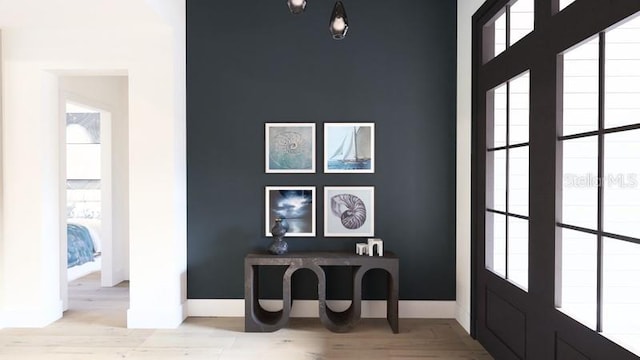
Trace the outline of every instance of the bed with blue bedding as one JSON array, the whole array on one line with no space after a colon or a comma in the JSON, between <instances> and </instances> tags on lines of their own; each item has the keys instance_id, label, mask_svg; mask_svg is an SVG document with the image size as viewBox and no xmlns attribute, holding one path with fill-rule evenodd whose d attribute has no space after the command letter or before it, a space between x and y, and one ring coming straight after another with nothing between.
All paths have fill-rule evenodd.
<instances>
[{"instance_id":1,"label":"bed with blue bedding","mask_svg":"<svg viewBox=\"0 0 640 360\"><path fill-rule=\"evenodd\" d=\"M67 226L67 268L77 266L85 263L94 261L94 257L96 253L95 244L90 231L87 227L79 224L73 224L69 223Z\"/></svg>"}]
</instances>

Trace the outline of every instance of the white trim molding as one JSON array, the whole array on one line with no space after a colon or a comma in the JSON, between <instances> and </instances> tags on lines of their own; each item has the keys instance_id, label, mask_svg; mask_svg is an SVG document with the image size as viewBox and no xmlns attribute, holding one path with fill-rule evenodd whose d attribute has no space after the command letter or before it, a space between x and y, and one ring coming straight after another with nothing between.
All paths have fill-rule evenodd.
<instances>
[{"instance_id":1,"label":"white trim molding","mask_svg":"<svg viewBox=\"0 0 640 360\"><path fill-rule=\"evenodd\" d=\"M24 308L12 310L7 310L0 314L0 328L41 328L51 324L61 318L63 314L62 305L62 301L57 301L47 307L37 308Z\"/></svg>"},{"instance_id":2,"label":"white trim molding","mask_svg":"<svg viewBox=\"0 0 640 360\"><path fill-rule=\"evenodd\" d=\"M187 307L185 302L180 305L175 307L162 307L138 309L127 309L127 328L144 329L170 329L177 328L187 318Z\"/></svg>"},{"instance_id":3,"label":"white trim molding","mask_svg":"<svg viewBox=\"0 0 640 360\"><path fill-rule=\"evenodd\" d=\"M472 272L471 263L471 152L472 126L471 90L472 60L471 52L472 44L472 16L486 0L468 0L457 2L457 86L456 109L456 261L456 299L457 303L456 320L463 326L466 331L470 332L471 316L471 276Z\"/></svg>"},{"instance_id":4,"label":"white trim molding","mask_svg":"<svg viewBox=\"0 0 640 360\"><path fill-rule=\"evenodd\" d=\"M244 317L245 299L187 299L187 313L189 317ZM422 301L400 300L399 305L399 318L439 318L454 319L456 315L456 301ZM317 300L294 300L290 317L319 317ZM386 318L386 300L362 300L362 318ZM260 304L265 310L274 311L282 309L282 300L260 300ZM352 302L348 300L327 301L328 306L335 311L344 311Z\"/></svg>"},{"instance_id":5,"label":"white trim molding","mask_svg":"<svg viewBox=\"0 0 640 360\"><path fill-rule=\"evenodd\" d=\"M461 301L457 301L456 304L456 316L455 318L465 330L469 333L471 328L470 313L467 309L466 306L461 305L462 303Z\"/></svg>"}]
</instances>

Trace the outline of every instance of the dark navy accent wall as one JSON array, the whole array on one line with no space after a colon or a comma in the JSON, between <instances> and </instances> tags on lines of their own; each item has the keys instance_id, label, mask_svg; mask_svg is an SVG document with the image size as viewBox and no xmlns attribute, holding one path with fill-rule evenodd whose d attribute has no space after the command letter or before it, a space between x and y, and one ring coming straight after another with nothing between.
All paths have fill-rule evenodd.
<instances>
[{"instance_id":1,"label":"dark navy accent wall","mask_svg":"<svg viewBox=\"0 0 640 360\"><path fill-rule=\"evenodd\" d=\"M400 298L407 300L455 300L455 156L456 0L344 0L351 29L343 41L332 40L328 28L334 1L309 0L305 14L291 15L284 0L241 0L231 1L187 0L188 299L243 298L243 258L248 251L266 249L270 241L264 235L264 187L268 185L313 185L317 187L317 238L286 238L292 250L354 250L355 242L367 239L323 238L323 186L375 186L375 236L383 239L386 250L394 251L400 258ZM317 172L313 174L264 174L264 126L265 122L313 122L317 124ZM376 161L374 174L323 174L323 122L374 122L376 127ZM349 271L335 270L328 274L328 295L333 298L348 298L351 281ZM294 295L300 298L315 298L317 289L312 273L296 273ZM385 287L384 274L373 271L364 278L365 298L378 298ZM262 291L267 297L280 295L279 269L261 272L265 281Z\"/></svg>"}]
</instances>

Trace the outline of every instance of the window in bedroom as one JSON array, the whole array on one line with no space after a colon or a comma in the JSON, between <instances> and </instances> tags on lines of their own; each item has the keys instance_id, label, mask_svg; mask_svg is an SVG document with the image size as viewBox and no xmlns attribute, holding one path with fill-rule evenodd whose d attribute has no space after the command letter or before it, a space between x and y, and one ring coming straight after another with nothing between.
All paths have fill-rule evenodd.
<instances>
[{"instance_id":1,"label":"window in bedroom","mask_svg":"<svg viewBox=\"0 0 640 360\"><path fill-rule=\"evenodd\" d=\"M66 103L66 125L65 129L66 145L66 207L67 229L67 280L71 281L93 272L101 269L102 253L101 245L102 205L102 173L101 112L90 108L71 103Z\"/></svg>"},{"instance_id":2,"label":"window in bedroom","mask_svg":"<svg viewBox=\"0 0 640 360\"><path fill-rule=\"evenodd\" d=\"M100 127L100 112L68 103L66 117L66 137L67 205L67 218L100 219L100 192L101 164Z\"/></svg>"}]
</instances>

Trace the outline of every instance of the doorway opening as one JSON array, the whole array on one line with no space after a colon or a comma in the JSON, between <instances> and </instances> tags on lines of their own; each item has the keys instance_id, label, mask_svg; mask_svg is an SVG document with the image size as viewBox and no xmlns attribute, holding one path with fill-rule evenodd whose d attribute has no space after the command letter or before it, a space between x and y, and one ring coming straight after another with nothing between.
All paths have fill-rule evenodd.
<instances>
[{"instance_id":1,"label":"doorway opening","mask_svg":"<svg viewBox=\"0 0 640 360\"><path fill-rule=\"evenodd\" d=\"M128 306L129 253L128 168L128 78L124 76L60 76L59 80L60 102L60 165L61 183L63 187L60 192L61 223L61 294L64 310L92 311L109 309L112 314L103 318L120 319L121 323L111 325L126 327L126 310ZM118 299L117 304L112 301Z\"/></svg>"},{"instance_id":2,"label":"doorway opening","mask_svg":"<svg viewBox=\"0 0 640 360\"><path fill-rule=\"evenodd\" d=\"M65 102L66 168L66 207L67 229L67 281L73 281L95 272L101 272L102 252L101 240L104 233L111 230L107 227L102 228L103 206L109 206L109 200L103 203L102 188L102 156L101 126L109 126L110 113L71 102Z\"/></svg>"}]
</instances>

